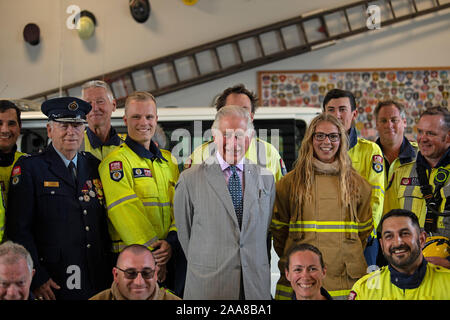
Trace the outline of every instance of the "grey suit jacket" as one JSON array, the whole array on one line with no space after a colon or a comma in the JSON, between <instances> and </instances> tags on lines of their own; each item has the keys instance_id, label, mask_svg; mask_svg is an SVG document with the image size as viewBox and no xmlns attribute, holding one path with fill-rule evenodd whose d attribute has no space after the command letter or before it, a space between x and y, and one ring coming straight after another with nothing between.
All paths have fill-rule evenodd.
<instances>
[{"instance_id":1,"label":"grey suit jacket","mask_svg":"<svg viewBox=\"0 0 450 320\"><path fill-rule=\"evenodd\" d=\"M215 154L202 163L183 171L177 183L174 202L174 213L179 239L187 259L187 269L184 299L239 299L239 293L242 269L242 274L245 299L270 299L270 268L267 249L267 236L271 218L275 195L274 178L271 172L262 167L247 161L244 165L244 198L242 228L240 229L226 182Z\"/></svg>"}]
</instances>

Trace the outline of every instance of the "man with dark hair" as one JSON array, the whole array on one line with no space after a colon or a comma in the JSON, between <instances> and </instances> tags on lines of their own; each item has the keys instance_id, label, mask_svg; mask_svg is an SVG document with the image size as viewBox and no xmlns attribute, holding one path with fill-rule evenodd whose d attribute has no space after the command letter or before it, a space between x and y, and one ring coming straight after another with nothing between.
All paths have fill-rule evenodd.
<instances>
[{"instance_id":1,"label":"man with dark hair","mask_svg":"<svg viewBox=\"0 0 450 320\"><path fill-rule=\"evenodd\" d=\"M8 205L6 204L9 187L9 182L11 174L11 171L16 161L25 154L17 150L16 142L20 134L21 126L21 121L20 117L21 113L20 109L12 102L7 100L0 100L0 177L1 197L5 208ZM4 231L0 216L0 243Z\"/></svg>"},{"instance_id":2,"label":"man with dark hair","mask_svg":"<svg viewBox=\"0 0 450 320\"><path fill-rule=\"evenodd\" d=\"M332 114L341 121L348 133L349 143L349 155L352 161L352 164L356 171L369 182L372 187L372 198L371 202L374 227L375 231L383 211L385 184L385 179L383 174L384 166L384 161L380 147L375 143L362 138L358 138L353 123L357 116L358 112L354 95L349 91L337 89L332 89L326 95L323 102L323 112ZM378 242L374 241L376 234L373 232L369 240L364 253L368 265L375 265L378 251Z\"/></svg>"},{"instance_id":3,"label":"man with dark hair","mask_svg":"<svg viewBox=\"0 0 450 320\"><path fill-rule=\"evenodd\" d=\"M228 88L224 90L222 94L218 97L215 104L216 106L216 110L218 111L226 105L239 105L245 108L250 114L252 121L256 111L257 106L256 104L258 100L254 94L250 91L242 84L238 84ZM248 99L244 98L245 95Z\"/></svg>"},{"instance_id":4,"label":"man with dark hair","mask_svg":"<svg viewBox=\"0 0 450 320\"><path fill-rule=\"evenodd\" d=\"M444 107L432 107L425 110L420 116L417 126L417 138L419 150L416 161L400 165L394 172L393 178L389 188L386 193L385 212L397 208L401 208L412 211L417 215L421 226L426 231L428 236L443 236L450 240L450 201L447 200L450 195L450 152L450 112ZM434 257L425 257L429 261L450 268L450 258Z\"/></svg>"},{"instance_id":5,"label":"man with dark hair","mask_svg":"<svg viewBox=\"0 0 450 320\"><path fill-rule=\"evenodd\" d=\"M245 156L245 158L266 168L274 175L275 181L280 180L286 173L285 165L279 154L277 149L269 143L256 137L252 139L251 143ZM216 109L219 110L226 105L235 105L240 106L249 112L252 122L255 114L257 98L255 96L252 92L245 88L244 84L239 84L232 87L226 88L216 101ZM185 163L185 168L187 168L194 164L200 164L216 152L217 148L213 141L209 141L196 148Z\"/></svg>"},{"instance_id":6,"label":"man with dark hair","mask_svg":"<svg viewBox=\"0 0 450 320\"><path fill-rule=\"evenodd\" d=\"M395 209L387 213L380 221L380 243L384 256L390 264L363 277L355 283L349 296L349 300L420 300L424 299L443 300L450 300L450 270L427 262L423 257L422 250L426 240L426 234L421 230L417 216L412 211L401 209Z\"/></svg>"},{"instance_id":7,"label":"man with dark hair","mask_svg":"<svg viewBox=\"0 0 450 320\"><path fill-rule=\"evenodd\" d=\"M126 247L118 256L116 265L112 270L114 281L110 289L107 289L93 296L90 300L180 300L180 298L171 293L167 290L159 287L157 280L157 272L159 268L151 251L145 246L138 244L133 244Z\"/></svg>"}]
</instances>

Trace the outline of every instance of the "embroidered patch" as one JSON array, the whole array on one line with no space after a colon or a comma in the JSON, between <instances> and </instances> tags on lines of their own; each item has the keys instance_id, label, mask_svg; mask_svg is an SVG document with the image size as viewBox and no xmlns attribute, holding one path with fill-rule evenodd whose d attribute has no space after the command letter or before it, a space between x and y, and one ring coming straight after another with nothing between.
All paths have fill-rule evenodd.
<instances>
[{"instance_id":1,"label":"embroidered patch","mask_svg":"<svg viewBox=\"0 0 450 320\"><path fill-rule=\"evenodd\" d=\"M15 176L14 178L13 176L11 181L13 185L17 185L19 183L20 179L19 177L21 176Z\"/></svg>"},{"instance_id":2,"label":"embroidered patch","mask_svg":"<svg viewBox=\"0 0 450 320\"><path fill-rule=\"evenodd\" d=\"M383 165L379 163L373 163L372 166L374 171L378 173L382 172L383 170Z\"/></svg>"},{"instance_id":3,"label":"embroidered patch","mask_svg":"<svg viewBox=\"0 0 450 320\"><path fill-rule=\"evenodd\" d=\"M187 169L191 167L192 163L192 159L190 158L189 158L185 161L184 165L184 169Z\"/></svg>"},{"instance_id":4,"label":"embroidered patch","mask_svg":"<svg viewBox=\"0 0 450 320\"><path fill-rule=\"evenodd\" d=\"M383 157L380 155L374 155L372 159L372 162L377 163L378 163L382 164L383 162Z\"/></svg>"},{"instance_id":5,"label":"embroidered patch","mask_svg":"<svg viewBox=\"0 0 450 320\"><path fill-rule=\"evenodd\" d=\"M380 155L374 155L372 158L372 167L375 172L379 173L383 171L383 157Z\"/></svg>"},{"instance_id":6,"label":"embroidered patch","mask_svg":"<svg viewBox=\"0 0 450 320\"><path fill-rule=\"evenodd\" d=\"M11 176L13 177L19 175L21 175L21 167L19 166L15 166L12 171Z\"/></svg>"},{"instance_id":7,"label":"embroidered patch","mask_svg":"<svg viewBox=\"0 0 450 320\"><path fill-rule=\"evenodd\" d=\"M12 171L11 176L11 183L14 185L16 185L20 182L21 168L20 166L15 166Z\"/></svg>"},{"instance_id":8,"label":"embroidered patch","mask_svg":"<svg viewBox=\"0 0 450 320\"><path fill-rule=\"evenodd\" d=\"M285 176L287 172L286 167L283 160L280 158L280 164L282 175Z\"/></svg>"},{"instance_id":9,"label":"embroidered patch","mask_svg":"<svg viewBox=\"0 0 450 320\"><path fill-rule=\"evenodd\" d=\"M347 300L355 300L355 299L357 295L357 294L356 292L352 290L349 294Z\"/></svg>"},{"instance_id":10,"label":"embroidered patch","mask_svg":"<svg viewBox=\"0 0 450 320\"><path fill-rule=\"evenodd\" d=\"M406 186L419 186L420 184L418 177L411 177L409 178L402 178L400 184Z\"/></svg>"},{"instance_id":11,"label":"embroidered patch","mask_svg":"<svg viewBox=\"0 0 450 320\"><path fill-rule=\"evenodd\" d=\"M133 176L134 178L147 177L152 177L152 174L150 169L146 168L133 168Z\"/></svg>"},{"instance_id":12,"label":"embroidered patch","mask_svg":"<svg viewBox=\"0 0 450 320\"><path fill-rule=\"evenodd\" d=\"M123 177L123 169L122 162L120 161L114 161L109 164L110 174L111 179L115 181L120 181Z\"/></svg>"}]
</instances>

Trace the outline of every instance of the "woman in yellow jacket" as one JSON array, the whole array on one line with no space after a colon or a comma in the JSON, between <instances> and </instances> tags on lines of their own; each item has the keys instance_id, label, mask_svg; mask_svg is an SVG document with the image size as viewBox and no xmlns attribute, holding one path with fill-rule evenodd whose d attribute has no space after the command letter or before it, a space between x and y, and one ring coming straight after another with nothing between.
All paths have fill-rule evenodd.
<instances>
[{"instance_id":1,"label":"woman in yellow jacket","mask_svg":"<svg viewBox=\"0 0 450 320\"><path fill-rule=\"evenodd\" d=\"M344 127L333 115L321 114L312 120L305 134L294 169L276 184L276 199L271 229L274 241L274 247L280 259L279 266L281 277L277 284L276 299L292 299L292 289L284 274L286 259L286 250L294 244L308 243L317 247L323 254L327 271L324 287L335 299L346 298L353 285L358 279L366 274L367 267L363 252L368 237L373 227L371 200L371 186L353 168L347 152L348 140Z\"/></svg>"}]
</instances>

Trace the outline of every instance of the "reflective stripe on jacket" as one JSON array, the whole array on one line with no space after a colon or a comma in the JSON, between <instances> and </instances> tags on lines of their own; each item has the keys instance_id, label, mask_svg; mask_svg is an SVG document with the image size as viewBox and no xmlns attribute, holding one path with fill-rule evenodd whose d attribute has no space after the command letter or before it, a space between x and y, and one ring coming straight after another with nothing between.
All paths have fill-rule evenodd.
<instances>
[{"instance_id":1,"label":"reflective stripe on jacket","mask_svg":"<svg viewBox=\"0 0 450 320\"><path fill-rule=\"evenodd\" d=\"M416 169L416 161L403 165L402 165L395 170L391 185L386 194L386 202L384 210L384 215L391 210L399 208L409 210L413 212L418 216L419 222L421 227L424 227L427 209L425 200L421 191L418 176ZM450 238L450 217L438 217L437 222L437 235L441 235ZM442 201L440 207L440 212L443 212L446 202L446 198L450 196L450 179L448 179L444 186L441 188L440 193L443 200ZM434 179L438 171L438 168L432 168L430 174L430 169L425 170L429 178L428 180L434 191ZM450 164L448 164L444 168L450 171Z\"/></svg>"},{"instance_id":2,"label":"reflective stripe on jacket","mask_svg":"<svg viewBox=\"0 0 450 320\"><path fill-rule=\"evenodd\" d=\"M373 228L372 213L370 202L371 190L369 185L364 179L360 177L360 199L357 204L356 216L352 215L346 205L342 204L340 196L339 177L335 175L326 175L318 174L314 175L315 182L312 193L312 203L303 204L302 209L297 210L297 204L290 200L291 187L295 184L293 170L276 184L276 198L271 227L274 243L274 248L280 258L279 264L280 278L277 284L275 299L288 300L292 299L292 289L289 282L285 277L286 252L293 244L308 243L317 247L321 250L327 270L327 274L323 286L334 298L347 296L353 284L361 277L366 274L367 267L363 252L368 237Z\"/></svg>"}]
</instances>

